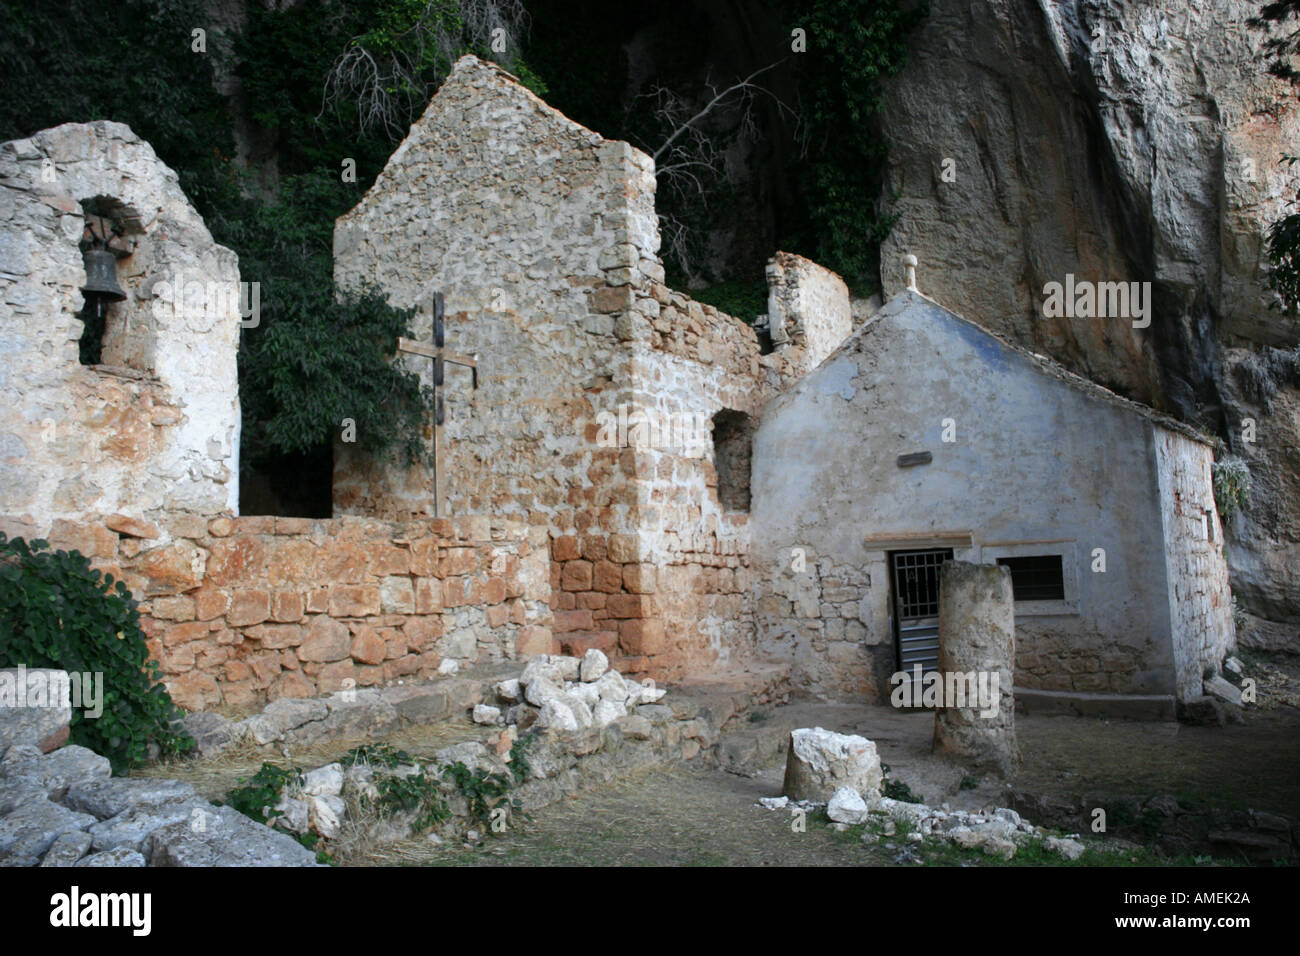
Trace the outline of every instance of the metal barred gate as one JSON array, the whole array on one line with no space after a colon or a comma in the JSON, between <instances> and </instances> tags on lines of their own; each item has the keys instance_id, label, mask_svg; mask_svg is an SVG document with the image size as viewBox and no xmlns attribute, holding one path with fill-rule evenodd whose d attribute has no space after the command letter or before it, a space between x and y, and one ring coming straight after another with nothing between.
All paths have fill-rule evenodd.
<instances>
[{"instance_id":1,"label":"metal barred gate","mask_svg":"<svg viewBox=\"0 0 1300 956\"><path fill-rule=\"evenodd\" d=\"M920 665L923 673L936 670L939 646L939 574L942 563L953 558L953 549L890 552L893 607L898 669L911 675L913 666Z\"/></svg>"}]
</instances>

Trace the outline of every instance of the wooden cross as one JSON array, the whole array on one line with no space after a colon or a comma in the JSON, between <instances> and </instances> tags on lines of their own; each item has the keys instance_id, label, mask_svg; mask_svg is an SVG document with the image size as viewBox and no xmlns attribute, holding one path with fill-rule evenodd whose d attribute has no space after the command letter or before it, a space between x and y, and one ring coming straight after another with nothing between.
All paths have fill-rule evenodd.
<instances>
[{"instance_id":1,"label":"wooden cross","mask_svg":"<svg viewBox=\"0 0 1300 956\"><path fill-rule=\"evenodd\" d=\"M478 390L477 357L445 350L444 295L439 291L433 297L432 346L399 336L397 348L399 353L411 354L433 359L434 417L433 453L434 503L434 517L446 516L446 505L442 461L445 454L443 428L445 413L442 392L445 363L449 362L470 368L472 372L472 388Z\"/></svg>"}]
</instances>

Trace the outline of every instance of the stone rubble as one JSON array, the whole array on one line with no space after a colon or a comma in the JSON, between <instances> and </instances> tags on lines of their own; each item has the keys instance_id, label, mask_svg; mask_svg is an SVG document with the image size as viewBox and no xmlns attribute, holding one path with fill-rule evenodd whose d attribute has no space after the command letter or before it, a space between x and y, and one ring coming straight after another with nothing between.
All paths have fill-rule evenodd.
<instances>
[{"instance_id":1,"label":"stone rubble","mask_svg":"<svg viewBox=\"0 0 1300 956\"><path fill-rule=\"evenodd\" d=\"M824 808L835 829L845 829L851 825L876 821L880 826L880 834L869 831L862 836L865 843L876 843L881 836L896 836L898 824L905 823L909 828L908 841L922 842L929 837L948 841L967 849L980 849L986 854L1011 859L1022 845L1040 839L1045 847L1068 861L1077 860L1085 850L1084 845L1071 837L1058 837L1023 820L1016 811L1006 808L992 808L981 811L968 811L940 809L878 796L868 800L850 786L836 789L829 802L793 801L787 796L760 798L755 805L769 810L796 809L806 812Z\"/></svg>"},{"instance_id":2,"label":"stone rubble","mask_svg":"<svg viewBox=\"0 0 1300 956\"><path fill-rule=\"evenodd\" d=\"M859 736L839 734L817 727L797 729L791 732L783 791L793 799L826 802L840 787L849 787L867 795L878 793L884 775L874 742Z\"/></svg>"},{"instance_id":3,"label":"stone rubble","mask_svg":"<svg viewBox=\"0 0 1300 956\"><path fill-rule=\"evenodd\" d=\"M0 759L0 866L315 865L315 855L290 838L225 807L220 808L196 796L191 784L172 780L110 777L109 760L75 744L44 755L34 744L9 746Z\"/></svg>"}]
</instances>

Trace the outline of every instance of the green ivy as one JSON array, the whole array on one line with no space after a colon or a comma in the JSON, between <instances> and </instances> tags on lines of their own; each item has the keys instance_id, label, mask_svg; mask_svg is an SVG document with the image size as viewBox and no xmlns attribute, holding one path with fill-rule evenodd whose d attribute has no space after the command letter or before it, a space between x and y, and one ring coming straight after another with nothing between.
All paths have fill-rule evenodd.
<instances>
[{"instance_id":1,"label":"green ivy","mask_svg":"<svg viewBox=\"0 0 1300 956\"><path fill-rule=\"evenodd\" d=\"M77 551L52 551L44 540L9 539L0 532L0 666L56 669L103 676L102 715L92 719L74 707L70 727L70 740L107 757L118 774L147 760L151 742L164 753L179 753L193 748L193 739L171 726L180 715L162 682L158 663L150 658L137 607L124 583L91 568L88 559Z\"/></svg>"},{"instance_id":2,"label":"green ivy","mask_svg":"<svg viewBox=\"0 0 1300 956\"><path fill-rule=\"evenodd\" d=\"M910 35L928 15L928 3L915 5L894 0L863 4L857 0L798 0L784 12L789 28L805 28L809 51L796 57L807 141L806 158L795 174L805 190L809 220L802 234L791 238L789 247L838 272L852 288L863 290L875 283L879 247L898 217L878 210L888 145L874 119L881 108L885 79L897 74L906 62Z\"/></svg>"},{"instance_id":3,"label":"green ivy","mask_svg":"<svg viewBox=\"0 0 1300 956\"><path fill-rule=\"evenodd\" d=\"M286 769L264 761L260 769L250 778L238 778L241 786L230 789L225 798L225 804L257 822L275 827L277 818L284 814L274 807L279 802L282 790L287 786L300 785L303 780L302 774L295 769Z\"/></svg>"}]
</instances>

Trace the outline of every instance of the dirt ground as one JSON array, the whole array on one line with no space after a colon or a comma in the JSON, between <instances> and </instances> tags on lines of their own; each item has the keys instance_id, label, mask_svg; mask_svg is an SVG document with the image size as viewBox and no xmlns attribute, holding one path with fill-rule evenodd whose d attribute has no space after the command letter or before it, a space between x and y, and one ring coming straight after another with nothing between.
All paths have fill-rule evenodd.
<instances>
[{"instance_id":1,"label":"dirt ground","mask_svg":"<svg viewBox=\"0 0 1300 956\"><path fill-rule=\"evenodd\" d=\"M1011 788L1064 799L1172 794L1189 808L1254 808L1300 817L1300 675L1300 661L1283 661L1271 669L1268 705L1246 710L1245 722L1221 728L1068 717L1018 717L1016 726L1023 767L1010 783L974 778L961 764L928 753L933 724L932 714L830 704L797 704L789 708L794 724L858 733L874 741L890 775L928 803L963 808L1007 805ZM755 807L758 798L780 794L785 760L778 758L753 778L714 770L675 768L589 790L577 798L539 810L516 830L485 838L479 847L439 852L428 861L464 865L576 865L817 866L915 863L900 842L866 845L815 822L795 833L789 813ZM1113 852L1123 844L1092 841L1090 833L1084 840L1109 853L1103 862L1156 862ZM938 862L980 865L988 861L947 859ZM766 719L784 726L782 708Z\"/></svg>"},{"instance_id":2,"label":"dirt ground","mask_svg":"<svg viewBox=\"0 0 1300 956\"><path fill-rule=\"evenodd\" d=\"M1246 710L1245 723L1219 728L1066 717L1018 717L1016 727L1023 768L1011 782L977 778L958 762L929 753L933 714L888 708L807 702L755 713L753 719L727 729L783 741L791 726L818 726L873 739L890 776L927 803L969 809L1009 805L1011 788L1066 800L1171 794L1189 807L1255 808L1300 818L1300 661L1274 667L1269 705ZM906 864L918 862L899 840L864 845L858 833L836 833L812 815L803 829L795 828L789 811L770 811L755 805L758 798L781 794L785 756L777 754L746 776L696 766L664 768L584 791L576 797L541 809L502 834L486 834L474 847L436 845L420 839L377 849L364 863L419 865L583 865L816 866ZM264 756L249 749L206 764L183 762L156 766L145 773L191 779L205 796L216 797L259 766ZM421 757L474 731L465 725L436 725L396 734L387 741ZM297 767L313 767L338 758L357 741L339 741L290 755ZM930 862L985 866L989 860L931 857ZM1158 862L1134 856L1131 862Z\"/></svg>"}]
</instances>

